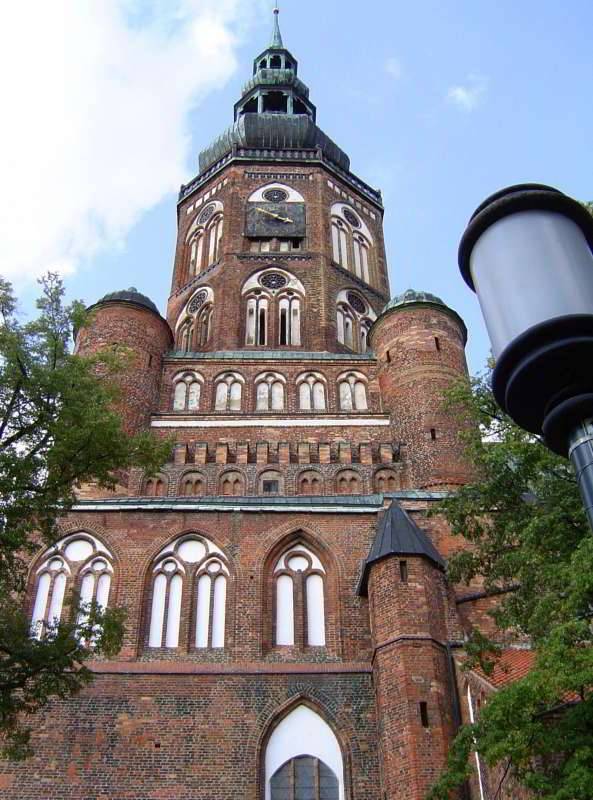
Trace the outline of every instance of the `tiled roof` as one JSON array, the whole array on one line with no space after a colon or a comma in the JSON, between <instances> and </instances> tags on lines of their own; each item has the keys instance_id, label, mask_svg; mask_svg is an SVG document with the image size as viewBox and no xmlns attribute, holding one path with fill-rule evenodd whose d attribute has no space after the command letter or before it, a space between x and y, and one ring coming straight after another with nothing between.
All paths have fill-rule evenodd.
<instances>
[{"instance_id":1,"label":"tiled roof","mask_svg":"<svg viewBox=\"0 0 593 800\"><path fill-rule=\"evenodd\" d=\"M501 688L523 678L530 672L535 660L535 652L531 650L521 649L510 649L503 650L491 674L487 675L480 669L475 670L479 675L495 688Z\"/></svg>"}]
</instances>

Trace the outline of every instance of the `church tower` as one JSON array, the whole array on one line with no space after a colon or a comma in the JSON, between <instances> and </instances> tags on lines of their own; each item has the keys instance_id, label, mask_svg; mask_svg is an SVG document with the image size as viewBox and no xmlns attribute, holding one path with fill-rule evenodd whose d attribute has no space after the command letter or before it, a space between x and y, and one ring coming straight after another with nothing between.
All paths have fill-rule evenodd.
<instances>
[{"instance_id":1,"label":"church tower","mask_svg":"<svg viewBox=\"0 0 593 800\"><path fill-rule=\"evenodd\" d=\"M30 614L38 624L66 613L68 599L76 595L128 609L124 648L114 660L92 662L95 682L78 697L54 702L35 722L36 769L11 765L0 777L4 798L39 798L40 780L51 797L289 800L421 800L442 766L454 731L456 694L449 645L462 637L453 591L444 577L450 538L443 522L426 514L447 492L469 479L457 426L441 408L441 390L465 373L465 327L458 315L432 294L408 291L390 301L381 194L351 171L348 155L317 125L317 111L293 54L284 46L276 8L270 45L254 59L253 72L235 105L233 125L200 153L197 177L181 187L177 207L178 233L166 318L136 289L115 292L94 303L90 323L77 337L80 354L123 345L132 354L131 369L122 380L122 414L128 431L149 430L172 441L170 459L156 476L132 470L113 495L87 487L64 524L59 542L32 561L30 579Z\"/></svg>"}]
</instances>

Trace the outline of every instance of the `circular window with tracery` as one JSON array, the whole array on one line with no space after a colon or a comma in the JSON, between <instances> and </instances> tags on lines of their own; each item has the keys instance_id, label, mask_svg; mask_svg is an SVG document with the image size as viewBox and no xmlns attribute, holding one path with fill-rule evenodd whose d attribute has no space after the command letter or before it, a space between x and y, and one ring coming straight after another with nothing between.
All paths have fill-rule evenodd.
<instances>
[{"instance_id":1,"label":"circular window with tracery","mask_svg":"<svg viewBox=\"0 0 593 800\"><path fill-rule=\"evenodd\" d=\"M201 214L198 220L199 224L204 224L208 222L213 215L215 210L214 204L211 204L204 209Z\"/></svg>"},{"instance_id":2,"label":"circular window with tracery","mask_svg":"<svg viewBox=\"0 0 593 800\"><path fill-rule=\"evenodd\" d=\"M361 227L361 223L357 216L348 208L343 208L343 215L347 222L353 226L357 228Z\"/></svg>"},{"instance_id":3,"label":"circular window with tracery","mask_svg":"<svg viewBox=\"0 0 593 800\"><path fill-rule=\"evenodd\" d=\"M284 202L288 199L289 195L285 190L276 188L265 190L263 194L264 199L270 202Z\"/></svg>"},{"instance_id":4,"label":"circular window with tracery","mask_svg":"<svg viewBox=\"0 0 593 800\"><path fill-rule=\"evenodd\" d=\"M277 290L286 286L288 282L287 278L280 273L274 272L263 274L259 282L266 288L273 290Z\"/></svg>"},{"instance_id":5,"label":"circular window with tracery","mask_svg":"<svg viewBox=\"0 0 593 800\"><path fill-rule=\"evenodd\" d=\"M202 291L195 295L189 303L188 310L189 313L194 313L200 309L205 302L207 298L207 291Z\"/></svg>"},{"instance_id":6,"label":"circular window with tracery","mask_svg":"<svg viewBox=\"0 0 593 800\"><path fill-rule=\"evenodd\" d=\"M347 295L347 299L350 306L358 313L362 314L366 312L366 305L362 299L356 294L350 291Z\"/></svg>"}]
</instances>

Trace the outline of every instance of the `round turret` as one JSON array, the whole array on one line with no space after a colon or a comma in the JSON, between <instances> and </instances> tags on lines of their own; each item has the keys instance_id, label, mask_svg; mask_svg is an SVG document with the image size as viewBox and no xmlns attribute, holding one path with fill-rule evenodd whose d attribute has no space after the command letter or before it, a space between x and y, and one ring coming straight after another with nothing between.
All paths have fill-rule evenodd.
<instances>
[{"instance_id":1,"label":"round turret","mask_svg":"<svg viewBox=\"0 0 593 800\"><path fill-rule=\"evenodd\" d=\"M457 419L444 409L444 392L458 377L468 375L464 349L467 339L467 330L461 317L438 297L429 293L410 289L392 299L385 307L371 329L369 339L379 362L379 379L384 408L392 413L394 433L404 446L403 453L410 488L439 489L467 483L471 477L471 470L464 454L464 444L461 437L462 427Z\"/></svg>"},{"instance_id":2,"label":"round turret","mask_svg":"<svg viewBox=\"0 0 593 800\"><path fill-rule=\"evenodd\" d=\"M120 409L125 430L131 434L150 428L150 416L158 406L162 360L164 354L171 348L173 339L169 325L160 315L157 307L150 299L133 288L107 294L96 303L88 308L89 316L87 323L76 335L76 352L81 355L90 355L106 348L114 349L121 348L128 360L118 379L122 394Z\"/></svg>"}]
</instances>

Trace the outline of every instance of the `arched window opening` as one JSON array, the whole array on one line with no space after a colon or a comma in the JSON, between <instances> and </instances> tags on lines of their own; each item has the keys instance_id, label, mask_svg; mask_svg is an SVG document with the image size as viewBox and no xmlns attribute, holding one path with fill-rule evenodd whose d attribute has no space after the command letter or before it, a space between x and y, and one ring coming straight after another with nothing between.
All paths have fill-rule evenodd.
<instances>
[{"instance_id":1,"label":"arched window opening","mask_svg":"<svg viewBox=\"0 0 593 800\"><path fill-rule=\"evenodd\" d=\"M338 294L337 303L337 341L355 352L365 353L368 349L368 333L376 315L362 296L357 292L350 290L343 290Z\"/></svg>"},{"instance_id":2,"label":"arched window opening","mask_svg":"<svg viewBox=\"0 0 593 800\"><path fill-rule=\"evenodd\" d=\"M330 726L309 706L302 704L296 707L275 726L267 743L265 755L265 800L344 800L344 767L340 745Z\"/></svg>"},{"instance_id":3,"label":"arched window opening","mask_svg":"<svg viewBox=\"0 0 593 800\"><path fill-rule=\"evenodd\" d=\"M341 470L336 477L336 489L338 494L351 495L362 493L362 482L359 474L351 470Z\"/></svg>"},{"instance_id":4,"label":"arched window opening","mask_svg":"<svg viewBox=\"0 0 593 800\"><path fill-rule=\"evenodd\" d=\"M375 490L378 492L392 492L400 490L400 482L396 473L392 470L386 469L381 469L375 475Z\"/></svg>"},{"instance_id":5,"label":"arched window opening","mask_svg":"<svg viewBox=\"0 0 593 800\"><path fill-rule=\"evenodd\" d=\"M267 373L256 378L256 410L261 411L280 411L284 409L285 403L285 379L280 375L276 373Z\"/></svg>"},{"instance_id":6,"label":"arched window opening","mask_svg":"<svg viewBox=\"0 0 593 800\"><path fill-rule=\"evenodd\" d=\"M204 237L205 239L204 231L200 230L190 239L189 256L189 276L192 277L198 274L202 271L203 263Z\"/></svg>"},{"instance_id":7,"label":"arched window opening","mask_svg":"<svg viewBox=\"0 0 593 800\"><path fill-rule=\"evenodd\" d=\"M373 238L365 222L352 207L337 202L332 208L331 229L333 261L343 268L354 272L358 278L369 284L373 282L372 267L374 244Z\"/></svg>"},{"instance_id":8,"label":"arched window opening","mask_svg":"<svg viewBox=\"0 0 593 800\"><path fill-rule=\"evenodd\" d=\"M238 472L233 471L224 473L220 478L220 494L227 496L245 496L245 482L242 474Z\"/></svg>"},{"instance_id":9,"label":"arched window opening","mask_svg":"<svg viewBox=\"0 0 593 800\"><path fill-rule=\"evenodd\" d=\"M310 470L300 474L298 481L298 495L319 495L323 494L323 479L320 473Z\"/></svg>"},{"instance_id":10,"label":"arched window opening","mask_svg":"<svg viewBox=\"0 0 593 800\"><path fill-rule=\"evenodd\" d=\"M241 407L243 378L237 373L228 373L218 377L216 382L215 403L215 411L240 411Z\"/></svg>"},{"instance_id":11,"label":"arched window opening","mask_svg":"<svg viewBox=\"0 0 593 800\"><path fill-rule=\"evenodd\" d=\"M162 497L166 496L168 487L168 479L162 475L157 475L149 478L145 481L143 495L151 497Z\"/></svg>"},{"instance_id":12,"label":"arched window opening","mask_svg":"<svg viewBox=\"0 0 593 800\"><path fill-rule=\"evenodd\" d=\"M176 336L176 348L182 352L192 352L197 349L205 347L209 341L211 333L211 323L213 312L213 304L214 296L212 290L208 287L202 287L191 297L179 318L183 321L178 324Z\"/></svg>"},{"instance_id":13,"label":"arched window opening","mask_svg":"<svg viewBox=\"0 0 593 800\"><path fill-rule=\"evenodd\" d=\"M338 383L340 405L341 411L364 411L368 410L368 406L366 390L366 380L361 373L354 372L339 376Z\"/></svg>"},{"instance_id":14,"label":"arched window opening","mask_svg":"<svg viewBox=\"0 0 593 800\"><path fill-rule=\"evenodd\" d=\"M254 97L249 100L245 104L242 108L242 113L258 113L258 97Z\"/></svg>"},{"instance_id":15,"label":"arched window opening","mask_svg":"<svg viewBox=\"0 0 593 800\"><path fill-rule=\"evenodd\" d=\"M193 350L194 328L194 323L193 319L186 319L179 328L177 339L177 348L182 352L190 352Z\"/></svg>"},{"instance_id":16,"label":"arched window opening","mask_svg":"<svg viewBox=\"0 0 593 800\"><path fill-rule=\"evenodd\" d=\"M181 486L181 494L185 496L203 496L206 492L206 479L201 473L191 472L192 473L187 473L182 477Z\"/></svg>"},{"instance_id":17,"label":"arched window opening","mask_svg":"<svg viewBox=\"0 0 593 800\"><path fill-rule=\"evenodd\" d=\"M207 266L210 266L214 264L219 260L221 253L221 244L223 229L223 216L220 214L214 218L207 228L209 245Z\"/></svg>"},{"instance_id":18,"label":"arched window opening","mask_svg":"<svg viewBox=\"0 0 593 800\"><path fill-rule=\"evenodd\" d=\"M80 601L80 609L77 619L78 624L84 624L88 616L89 606L94 603L100 608L105 609L108 605L113 574L112 555L96 538L88 534L76 533L62 539L42 556L42 563L37 571L34 602L31 620L31 635L39 639L46 635L53 635L56 626L61 620L68 584L78 589Z\"/></svg>"},{"instance_id":19,"label":"arched window opening","mask_svg":"<svg viewBox=\"0 0 593 800\"><path fill-rule=\"evenodd\" d=\"M286 296L280 298L278 305L279 307L279 345L291 345L300 346L301 342L300 331L300 299L292 293L287 293Z\"/></svg>"},{"instance_id":20,"label":"arched window opening","mask_svg":"<svg viewBox=\"0 0 593 800\"><path fill-rule=\"evenodd\" d=\"M326 641L325 628L325 570L319 558L310 550L300 543L286 551L276 563L274 572L275 578L275 645L280 646L314 647L325 646Z\"/></svg>"},{"instance_id":21,"label":"arched window opening","mask_svg":"<svg viewBox=\"0 0 593 800\"><path fill-rule=\"evenodd\" d=\"M270 268L254 274L245 282L242 293L246 298L246 320L245 341L248 346L265 346L275 343L280 346L301 346L301 321L303 313L304 288L301 282L291 274L274 268Z\"/></svg>"},{"instance_id":22,"label":"arched window opening","mask_svg":"<svg viewBox=\"0 0 593 800\"><path fill-rule=\"evenodd\" d=\"M223 204L219 201L213 201L204 206L195 219L188 232L185 240L187 257L187 277L191 278L199 274L205 269L218 261L221 255L220 250L223 228Z\"/></svg>"},{"instance_id":23,"label":"arched window opening","mask_svg":"<svg viewBox=\"0 0 593 800\"><path fill-rule=\"evenodd\" d=\"M262 59L259 64L259 68L262 69L266 69L267 67L267 61L266 59Z\"/></svg>"},{"instance_id":24,"label":"arched window opening","mask_svg":"<svg viewBox=\"0 0 593 800\"><path fill-rule=\"evenodd\" d=\"M288 109L288 95L282 92L269 92L264 94L263 99L263 111L266 113L287 113Z\"/></svg>"},{"instance_id":25,"label":"arched window opening","mask_svg":"<svg viewBox=\"0 0 593 800\"><path fill-rule=\"evenodd\" d=\"M278 69L282 68L282 60L281 56L277 55L276 56L272 56L270 60L270 68L273 69Z\"/></svg>"},{"instance_id":26,"label":"arched window opening","mask_svg":"<svg viewBox=\"0 0 593 800\"><path fill-rule=\"evenodd\" d=\"M326 411L326 382L324 377L319 373L308 373L298 377L297 381L300 410L305 411L315 410L316 411Z\"/></svg>"},{"instance_id":27,"label":"arched window opening","mask_svg":"<svg viewBox=\"0 0 593 800\"><path fill-rule=\"evenodd\" d=\"M152 593L148 639L148 647L175 649L183 644L186 648L224 648L225 638L227 582L229 574L227 563L223 553L213 543L201 536L187 535L180 538L162 550L156 560L152 575ZM190 620L182 617L190 605L190 613L195 622L190 631ZM188 592L193 596L191 604L184 602L184 598ZM182 643L181 635L187 637Z\"/></svg>"},{"instance_id":28,"label":"arched window opening","mask_svg":"<svg viewBox=\"0 0 593 800\"><path fill-rule=\"evenodd\" d=\"M263 495L280 495L283 491L283 481L282 476L278 471L268 470L260 474L258 481L258 494Z\"/></svg>"},{"instance_id":29,"label":"arched window opening","mask_svg":"<svg viewBox=\"0 0 593 800\"><path fill-rule=\"evenodd\" d=\"M199 409L201 390L203 382L203 378L195 372L179 374L174 380L173 401L173 409L176 411L195 411Z\"/></svg>"},{"instance_id":30,"label":"arched window opening","mask_svg":"<svg viewBox=\"0 0 593 800\"><path fill-rule=\"evenodd\" d=\"M209 341L211 332L211 326L213 310L213 306L210 303L201 310L198 316L196 324L197 342L198 347L205 347Z\"/></svg>"}]
</instances>

